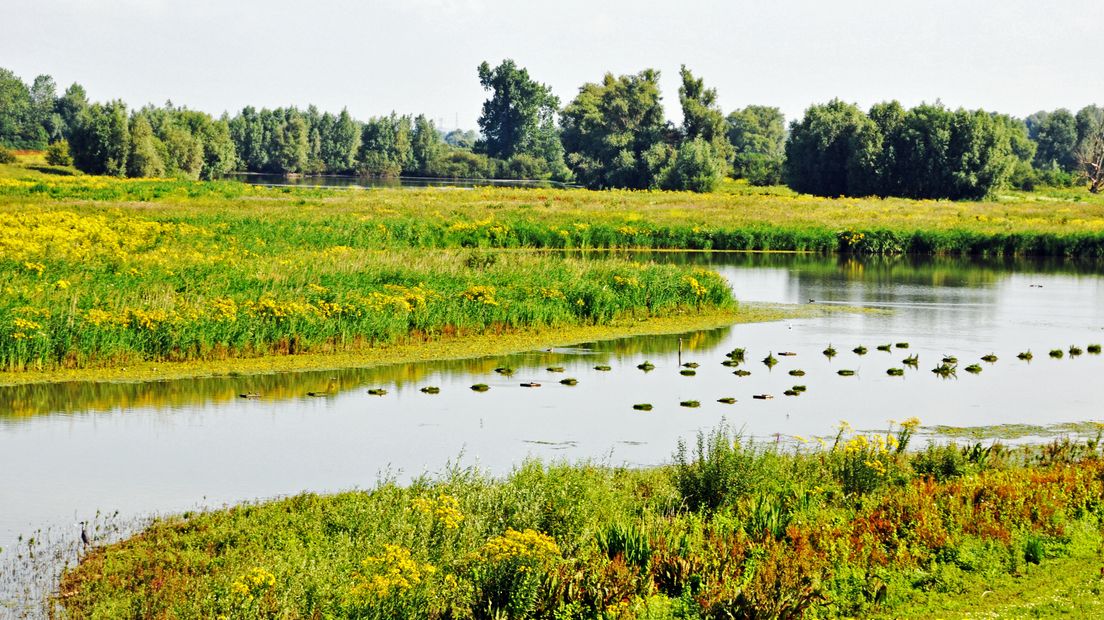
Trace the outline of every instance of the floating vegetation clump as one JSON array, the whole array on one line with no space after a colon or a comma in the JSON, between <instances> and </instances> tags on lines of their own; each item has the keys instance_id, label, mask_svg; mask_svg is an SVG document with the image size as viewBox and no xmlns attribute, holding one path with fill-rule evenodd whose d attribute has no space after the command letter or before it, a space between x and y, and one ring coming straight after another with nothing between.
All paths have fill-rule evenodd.
<instances>
[{"instance_id":1,"label":"floating vegetation clump","mask_svg":"<svg viewBox=\"0 0 1104 620\"><path fill-rule=\"evenodd\" d=\"M696 400L687 400L680 402L680 406L690 408L695 408L700 407L700 402Z\"/></svg>"},{"instance_id":2,"label":"floating vegetation clump","mask_svg":"<svg viewBox=\"0 0 1104 620\"><path fill-rule=\"evenodd\" d=\"M787 389L782 393L786 396L798 396L799 392L795 390L791 389Z\"/></svg>"},{"instance_id":3,"label":"floating vegetation clump","mask_svg":"<svg viewBox=\"0 0 1104 620\"><path fill-rule=\"evenodd\" d=\"M902 363L907 366L914 367L914 368L918 367L918 363L919 359L918 354L913 354L902 360Z\"/></svg>"},{"instance_id":4,"label":"floating vegetation clump","mask_svg":"<svg viewBox=\"0 0 1104 620\"><path fill-rule=\"evenodd\" d=\"M1064 357L1064 352L1060 349L1053 349L1049 352L1049 356L1053 358L1060 358Z\"/></svg>"},{"instance_id":5,"label":"floating vegetation clump","mask_svg":"<svg viewBox=\"0 0 1104 620\"><path fill-rule=\"evenodd\" d=\"M847 369L841 369L837 371L837 375L844 376L853 376L857 373L855 370Z\"/></svg>"},{"instance_id":6,"label":"floating vegetation clump","mask_svg":"<svg viewBox=\"0 0 1104 620\"><path fill-rule=\"evenodd\" d=\"M974 363L965 367L965 371L973 374L977 374L982 372L982 367L978 364Z\"/></svg>"},{"instance_id":7,"label":"floating vegetation clump","mask_svg":"<svg viewBox=\"0 0 1104 620\"><path fill-rule=\"evenodd\" d=\"M551 366L546 369L549 372L557 373L561 373L565 371L565 368L561 366Z\"/></svg>"},{"instance_id":8,"label":"floating vegetation clump","mask_svg":"<svg viewBox=\"0 0 1104 620\"><path fill-rule=\"evenodd\" d=\"M367 391L369 395L382 396L387 394L387 390L382 388L374 388Z\"/></svg>"},{"instance_id":9,"label":"floating vegetation clump","mask_svg":"<svg viewBox=\"0 0 1104 620\"><path fill-rule=\"evenodd\" d=\"M653 405L649 403L639 403L633 405L632 408L639 411L650 411L653 409Z\"/></svg>"},{"instance_id":10,"label":"floating vegetation clump","mask_svg":"<svg viewBox=\"0 0 1104 620\"><path fill-rule=\"evenodd\" d=\"M486 392L491 388L487 384L479 383L471 386L470 389L477 392Z\"/></svg>"},{"instance_id":11,"label":"floating vegetation clump","mask_svg":"<svg viewBox=\"0 0 1104 620\"><path fill-rule=\"evenodd\" d=\"M560 384L568 386L574 386L578 384L578 380L574 378L566 378L559 381Z\"/></svg>"},{"instance_id":12,"label":"floating vegetation clump","mask_svg":"<svg viewBox=\"0 0 1104 620\"><path fill-rule=\"evenodd\" d=\"M908 349L910 345L909 344L908 342L899 342L895 344L895 347L899 349Z\"/></svg>"},{"instance_id":13,"label":"floating vegetation clump","mask_svg":"<svg viewBox=\"0 0 1104 620\"><path fill-rule=\"evenodd\" d=\"M886 344L884 345L879 345L876 347L878 351L890 352L892 348L892 344Z\"/></svg>"},{"instance_id":14,"label":"floating vegetation clump","mask_svg":"<svg viewBox=\"0 0 1104 620\"><path fill-rule=\"evenodd\" d=\"M722 360L721 364L726 367L735 367L739 366L740 362L731 359L727 359L723 361Z\"/></svg>"},{"instance_id":15,"label":"floating vegetation clump","mask_svg":"<svg viewBox=\"0 0 1104 620\"><path fill-rule=\"evenodd\" d=\"M432 394L440 394L440 388L436 386L427 386L420 389L421 393Z\"/></svg>"},{"instance_id":16,"label":"floating vegetation clump","mask_svg":"<svg viewBox=\"0 0 1104 620\"><path fill-rule=\"evenodd\" d=\"M739 377L744 377L748 376L752 374L749 370L739 369L735 371L734 370L733 374Z\"/></svg>"},{"instance_id":17,"label":"floating vegetation clump","mask_svg":"<svg viewBox=\"0 0 1104 620\"><path fill-rule=\"evenodd\" d=\"M837 355L837 351L830 343L827 348L822 352L826 357L831 358L835 357Z\"/></svg>"},{"instance_id":18,"label":"floating vegetation clump","mask_svg":"<svg viewBox=\"0 0 1104 620\"><path fill-rule=\"evenodd\" d=\"M723 404L733 404L737 402L737 399L733 397L723 397L719 399L716 401Z\"/></svg>"},{"instance_id":19,"label":"floating vegetation clump","mask_svg":"<svg viewBox=\"0 0 1104 620\"><path fill-rule=\"evenodd\" d=\"M685 368L695 369L699 367L699 364L695 362L687 362L681 365Z\"/></svg>"},{"instance_id":20,"label":"floating vegetation clump","mask_svg":"<svg viewBox=\"0 0 1104 620\"><path fill-rule=\"evenodd\" d=\"M769 353L767 357L763 358L762 363L770 368L778 364L778 359L774 357L772 353Z\"/></svg>"},{"instance_id":21,"label":"floating vegetation clump","mask_svg":"<svg viewBox=\"0 0 1104 620\"><path fill-rule=\"evenodd\" d=\"M981 357L981 360L988 363L994 363L999 359L996 355L992 353L986 355Z\"/></svg>"},{"instance_id":22,"label":"floating vegetation clump","mask_svg":"<svg viewBox=\"0 0 1104 620\"><path fill-rule=\"evenodd\" d=\"M739 363L745 360L745 348L735 348L725 356Z\"/></svg>"},{"instance_id":23,"label":"floating vegetation clump","mask_svg":"<svg viewBox=\"0 0 1104 620\"><path fill-rule=\"evenodd\" d=\"M791 389L797 392L802 393L806 391L807 391L807 386L803 385L794 385Z\"/></svg>"},{"instance_id":24,"label":"floating vegetation clump","mask_svg":"<svg viewBox=\"0 0 1104 620\"><path fill-rule=\"evenodd\" d=\"M949 355L945 355L941 361L945 364L949 364L954 365L958 363L957 357Z\"/></svg>"},{"instance_id":25,"label":"floating vegetation clump","mask_svg":"<svg viewBox=\"0 0 1104 620\"><path fill-rule=\"evenodd\" d=\"M1075 345L1071 345L1069 348L1069 354L1071 357L1080 355L1084 352L1081 348Z\"/></svg>"},{"instance_id":26,"label":"floating vegetation clump","mask_svg":"<svg viewBox=\"0 0 1104 620\"><path fill-rule=\"evenodd\" d=\"M858 355L865 355L868 351L868 349L864 346L861 345L854 348L853 352Z\"/></svg>"},{"instance_id":27,"label":"floating vegetation clump","mask_svg":"<svg viewBox=\"0 0 1104 620\"><path fill-rule=\"evenodd\" d=\"M890 368L886 370L888 376L902 376L906 373L903 368Z\"/></svg>"},{"instance_id":28,"label":"floating vegetation clump","mask_svg":"<svg viewBox=\"0 0 1104 620\"><path fill-rule=\"evenodd\" d=\"M1089 344L1086 349L1089 354L1101 354L1101 344Z\"/></svg>"},{"instance_id":29,"label":"floating vegetation clump","mask_svg":"<svg viewBox=\"0 0 1104 620\"><path fill-rule=\"evenodd\" d=\"M755 394L757 395L753 395L753 399L762 400L768 400L773 399L773 396L769 394Z\"/></svg>"},{"instance_id":30,"label":"floating vegetation clump","mask_svg":"<svg viewBox=\"0 0 1104 620\"><path fill-rule=\"evenodd\" d=\"M679 371L681 376L694 376L696 375L696 371L692 369L683 369Z\"/></svg>"},{"instance_id":31,"label":"floating vegetation clump","mask_svg":"<svg viewBox=\"0 0 1104 620\"><path fill-rule=\"evenodd\" d=\"M655 365L648 361L646 361L636 366L637 368L645 372L649 372L655 369Z\"/></svg>"},{"instance_id":32,"label":"floating vegetation clump","mask_svg":"<svg viewBox=\"0 0 1104 620\"><path fill-rule=\"evenodd\" d=\"M520 384L521 387L530 388L537 388L541 387L541 384L537 382L526 382Z\"/></svg>"},{"instance_id":33,"label":"floating vegetation clump","mask_svg":"<svg viewBox=\"0 0 1104 620\"><path fill-rule=\"evenodd\" d=\"M955 376L957 367L956 365L945 362L940 365L932 369L932 372L942 377L946 378L951 376Z\"/></svg>"},{"instance_id":34,"label":"floating vegetation clump","mask_svg":"<svg viewBox=\"0 0 1104 620\"><path fill-rule=\"evenodd\" d=\"M1033 354L1029 349L1028 351L1022 352L1017 355L1017 358L1021 360L1028 361L1033 360Z\"/></svg>"},{"instance_id":35,"label":"floating vegetation clump","mask_svg":"<svg viewBox=\"0 0 1104 620\"><path fill-rule=\"evenodd\" d=\"M805 371L800 369L792 369L794 370L790 370L788 374L792 376L798 377L805 376Z\"/></svg>"},{"instance_id":36,"label":"floating vegetation clump","mask_svg":"<svg viewBox=\"0 0 1104 620\"><path fill-rule=\"evenodd\" d=\"M597 365L593 367L595 370L600 371L606 372L611 370L611 366L607 365Z\"/></svg>"},{"instance_id":37,"label":"floating vegetation clump","mask_svg":"<svg viewBox=\"0 0 1104 620\"><path fill-rule=\"evenodd\" d=\"M514 374L514 370L509 367L499 367L494 369L494 372L504 376L510 376Z\"/></svg>"}]
</instances>

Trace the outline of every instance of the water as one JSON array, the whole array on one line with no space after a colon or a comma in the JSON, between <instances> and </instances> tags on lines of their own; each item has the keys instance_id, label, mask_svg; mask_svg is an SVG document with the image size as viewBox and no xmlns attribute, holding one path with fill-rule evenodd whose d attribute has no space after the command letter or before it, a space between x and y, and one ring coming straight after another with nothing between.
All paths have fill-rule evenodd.
<instances>
[{"instance_id":1,"label":"water","mask_svg":"<svg viewBox=\"0 0 1104 620\"><path fill-rule=\"evenodd\" d=\"M223 177L229 180L235 180L255 185L278 187L314 187L371 189L384 188L416 188L433 187L468 188L492 186L505 187L578 187L553 181L537 180L465 179L419 177L379 178L333 175L298 175L290 176L279 174L249 173L233 173Z\"/></svg>"},{"instance_id":2,"label":"water","mask_svg":"<svg viewBox=\"0 0 1104 620\"><path fill-rule=\"evenodd\" d=\"M144 384L77 384L0 388L0 548L14 549L16 537L46 526L77 536L73 524L100 511L130 517L310 491L325 492L372 486L382 475L405 479L458 461L502 473L525 458L590 459L617 465L648 465L668 461L677 441L724 419L763 441L794 441L794 436L830 436L841 419L860 429L882 429L888 420L919 416L925 425L973 426L1011 423L1048 424L1104 419L1096 384L1104 371L1104 355L1049 359L1048 350L1104 341L1104 281L1098 265L898 260L861 261L781 255L707 254L659 254L640 258L708 264L728 276L739 299L749 301L864 307L867 311L682 334L683 360L701 363L694 378L678 374L678 336L644 337L494 358L414 364L364 370L205 379ZM929 371L945 353L958 356L961 369L991 351L1001 358L977 376L959 370L957 379L941 379ZM733 347L746 347L749 377L739 378L720 363ZM908 354L919 354L920 365L898 378L885 375ZM757 361L771 352L796 351L771 370ZM875 345L909 341L908 350L876 351ZM801 397L784 397L782 391L798 383L809 388ZM1030 348L1036 357L1030 364L1016 359L1016 353ZM306 392L327 390L333 377L334 395L310 398ZM820 354L829 342L840 351L832 361ZM634 412L633 403L653 403L652 412ZM512 378L492 372L503 365L516 369ZM648 374L635 367L646 359L657 367ZM678 406L688 398L702 401L696 410ZM474 382L492 386L485 394L469 390ZM423 394L420 386L440 386L440 395ZM565 376L579 379L573 388L557 383ZM870 349L864 357L850 352L859 343ZM734 406L715 402L726 395L739 400ZM855 377L837 376L840 368L857 370ZM789 369L804 368L806 377L790 377ZM366 394L379 386L389 391L383 397ZM774 400L753 400L760 392L774 395ZM548 372L547 366L564 366L565 373ZM250 391L261 395L255 400L238 397ZM603 363L613 367L608 373L593 369ZM519 387L534 379L541 388Z\"/></svg>"}]
</instances>

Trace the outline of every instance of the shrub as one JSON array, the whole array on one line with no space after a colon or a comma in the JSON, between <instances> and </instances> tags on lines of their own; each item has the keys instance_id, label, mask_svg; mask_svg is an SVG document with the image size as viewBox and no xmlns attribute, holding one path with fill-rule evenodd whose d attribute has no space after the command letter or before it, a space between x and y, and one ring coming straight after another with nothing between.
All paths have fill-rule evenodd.
<instances>
[{"instance_id":1,"label":"shrub","mask_svg":"<svg viewBox=\"0 0 1104 620\"><path fill-rule=\"evenodd\" d=\"M55 166L68 166L72 165L72 158L70 154L68 141L64 140L60 140L50 144L47 148L45 154L45 161L49 164Z\"/></svg>"},{"instance_id":2,"label":"shrub","mask_svg":"<svg viewBox=\"0 0 1104 620\"><path fill-rule=\"evenodd\" d=\"M693 510L713 510L746 496L768 481L768 461L770 453L756 449L750 441L745 443L741 435L731 431L727 425L722 424L708 434L698 432L695 454L690 455L685 442L680 439L675 457L674 474L676 486L686 505Z\"/></svg>"},{"instance_id":3,"label":"shrub","mask_svg":"<svg viewBox=\"0 0 1104 620\"><path fill-rule=\"evenodd\" d=\"M14 163L16 159L14 154L10 150L3 146L0 146L0 164L9 164Z\"/></svg>"}]
</instances>

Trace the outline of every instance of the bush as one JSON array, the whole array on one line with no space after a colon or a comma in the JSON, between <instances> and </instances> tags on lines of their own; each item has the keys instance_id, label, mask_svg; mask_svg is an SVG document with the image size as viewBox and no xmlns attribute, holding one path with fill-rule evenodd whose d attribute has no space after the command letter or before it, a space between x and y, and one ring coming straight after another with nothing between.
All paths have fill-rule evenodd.
<instances>
[{"instance_id":1,"label":"bush","mask_svg":"<svg viewBox=\"0 0 1104 620\"><path fill-rule=\"evenodd\" d=\"M675 457L675 484L687 507L693 510L714 510L748 495L768 480L766 464L768 453L757 450L750 442L745 443L741 435L733 432L724 424L707 434L698 432L695 455L689 455L686 443L680 440Z\"/></svg>"},{"instance_id":2,"label":"bush","mask_svg":"<svg viewBox=\"0 0 1104 620\"><path fill-rule=\"evenodd\" d=\"M752 186L764 186L777 185L782 182L783 159L760 153L737 154L734 166L734 177L746 179Z\"/></svg>"},{"instance_id":3,"label":"bush","mask_svg":"<svg viewBox=\"0 0 1104 620\"><path fill-rule=\"evenodd\" d=\"M663 185L664 189L683 190L698 192L712 192L724 175L727 165L710 144L699 138L683 142L677 150L673 162L664 175Z\"/></svg>"},{"instance_id":4,"label":"bush","mask_svg":"<svg viewBox=\"0 0 1104 620\"><path fill-rule=\"evenodd\" d=\"M55 166L72 166L72 158L70 154L68 140L60 140L52 143L47 147L45 154L45 161L49 164Z\"/></svg>"},{"instance_id":5,"label":"bush","mask_svg":"<svg viewBox=\"0 0 1104 620\"><path fill-rule=\"evenodd\" d=\"M16 159L14 154L8 149L0 145L0 164L9 164L14 163Z\"/></svg>"}]
</instances>

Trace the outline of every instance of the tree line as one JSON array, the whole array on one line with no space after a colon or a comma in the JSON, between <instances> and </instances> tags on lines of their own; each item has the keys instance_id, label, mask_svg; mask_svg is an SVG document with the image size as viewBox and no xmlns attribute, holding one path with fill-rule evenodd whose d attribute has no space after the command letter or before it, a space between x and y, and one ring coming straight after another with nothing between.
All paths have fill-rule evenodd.
<instances>
[{"instance_id":1,"label":"tree line","mask_svg":"<svg viewBox=\"0 0 1104 620\"><path fill-rule=\"evenodd\" d=\"M1023 119L979 110L949 109L937 102L906 109L895 101L877 104L866 111L840 100L812 106L788 125L778 107L750 106L724 114L713 90L684 66L680 72L679 103L684 118L680 126L666 120L657 71L650 69L584 84L567 105L510 59L494 67L484 62L476 71L487 94L478 122L480 131L440 131L425 115L390 115L358 121L346 111L321 113L316 107L263 109L249 108L219 118L170 104L129 111L123 102L91 103L77 83L58 96L53 78L39 75L29 86L8 70L0 69L0 145L18 149L48 149L47 158L96 174L214 178L231 171L465 178L550 179L601 188L712 190L725 175L757 185L787 184L796 191L829 196L895 196L962 199L981 198L1009 185L1031 190L1035 184L1068 185L1087 179L1092 192L1104 189L1104 108L1089 105L1075 114L1067 110L1042 111Z\"/></svg>"}]
</instances>

